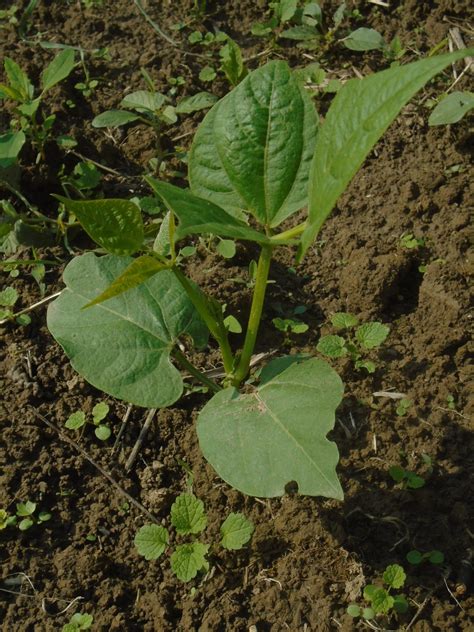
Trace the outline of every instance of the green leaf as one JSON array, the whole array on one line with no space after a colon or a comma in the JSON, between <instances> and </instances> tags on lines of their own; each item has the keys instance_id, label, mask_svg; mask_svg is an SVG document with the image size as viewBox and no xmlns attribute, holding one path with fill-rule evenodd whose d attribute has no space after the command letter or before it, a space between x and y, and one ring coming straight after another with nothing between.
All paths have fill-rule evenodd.
<instances>
[{"instance_id":1,"label":"green leaf","mask_svg":"<svg viewBox=\"0 0 474 632\"><path fill-rule=\"evenodd\" d=\"M120 105L126 109L134 109L140 112L146 111L155 112L161 109L167 100L166 96L158 92L142 91L136 91L128 95L121 101Z\"/></svg>"},{"instance_id":2,"label":"green leaf","mask_svg":"<svg viewBox=\"0 0 474 632\"><path fill-rule=\"evenodd\" d=\"M370 620L374 618L375 617L375 613L373 609L368 607L362 609L362 617L367 620Z\"/></svg>"},{"instance_id":3,"label":"green leaf","mask_svg":"<svg viewBox=\"0 0 474 632\"><path fill-rule=\"evenodd\" d=\"M92 126L97 128L110 127L118 127L137 120L141 117L131 112L123 110L110 110L97 115L92 121Z\"/></svg>"},{"instance_id":4,"label":"green leaf","mask_svg":"<svg viewBox=\"0 0 474 632\"><path fill-rule=\"evenodd\" d=\"M354 365L357 370L364 369L370 374L374 373L376 369L376 364L373 362L369 360L356 360Z\"/></svg>"},{"instance_id":5,"label":"green leaf","mask_svg":"<svg viewBox=\"0 0 474 632\"><path fill-rule=\"evenodd\" d=\"M16 512L17 516L22 517L24 517L32 515L36 509L36 504L30 501L25 502L27 503L18 503L16 506Z\"/></svg>"},{"instance_id":6,"label":"green leaf","mask_svg":"<svg viewBox=\"0 0 474 632\"><path fill-rule=\"evenodd\" d=\"M319 352L328 357L333 358L344 357L347 353L346 343L345 339L340 336L334 335L326 335L321 337L316 347Z\"/></svg>"},{"instance_id":7,"label":"green leaf","mask_svg":"<svg viewBox=\"0 0 474 632\"><path fill-rule=\"evenodd\" d=\"M236 246L234 240L220 240L216 248L217 252L223 257L227 259L230 259L234 257L236 253Z\"/></svg>"},{"instance_id":8,"label":"green leaf","mask_svg":"<svg viewBox=\"0 0 474 632\"><path fill-rule=\"evenodd\" d=\"M175 109L178 114L186 114L191 113L212 107L218 99L216 96L208 92L203 91L191 96L183 98L178 104Z\"/></svg>"},{"instance_id":9,"label":"green leaf","mask_svg":"<svg viewBox=\"0 0 474 632\"><path fill-rule=\"evenodd\" d=\"M180 188L165 182L159 181L151 177L144 178L170 210L178 217L180 223L176 231L176 241L189 234L210 233L217 235L257 242L263 244L270 243L266 235L251 228L245 223L234 217L212 202L196 196L188 190Z\"/></svg>"},{"instance_id":10,"label":"green leaf","mask_svg":"<svg viewBox=\"0 0 474 632\"><path fill-rule=\"evenodd\" d=\"M241 513L230 513L220 527L221 540L221 544L225 549L234 550L241 549L250 540L254 530L254 524Z\"/></svg>"},{"instance_id":11,"label":"green leaf","mask_svg":"<svg viewBox=\"0 0 474 632\"><path fill-rule=\"evenodd\" d=\"M82 307L107 288L131 263L132 258L109 256L98 258L91 252L72 260L65 269L64 278L66 288L48 310L48 329L66 352L74 369L93 385L107 393L131 403L148 408L157 408L170 405L181 396L183 385L180 373L170 362L170 355L180 335L189 334L200 348L207 342L207 330L184 291L172 272L164 271L139 286L119 296L83 311Z\"/></svg>"},{"instance_id":12,"label":"green leaf","mask_svg":"<svg viewBox=\"0 0 474 632\"><path fill-rule=\"evenodd\" d=\"M144 237L144 229L140 209L132 202L123 199L89 200L74 201L61 196L56 196L64 205L69 212L73 213L91 238L111 254L124 255L132 254L142 247Z\"/></svg>"},{"instance_id":13,"label":"green leaf","mask_svg":"<svg viewBox=\"0 0 474 632\"><path fill-rule=\"evenodd\" d=\"M438 565L443 563L445 558L443 553L440 551L436 550L429 552L429 556L428 558L431 563L434 564Z\"/></svg>"},{"instance_id":14,"label":"green leaf","mask_svg":"<svg viewBox=\"0 0 474 632\"><path fill-rule=\"evenodd\" d=\"M447 96L435 106L428 120L428 124L432 126L450 124L456 123L463 118L465 114L474 109L474 93L470 92L463 92L455 91Z\"/></svg>"},{"instance_id":15,"label":"green leaf","mask_svg":"<svg viewBox=\"0 0 474 632\"><path fill-rule=\"evenodd\" d=\"M219 53L221 57L222 62L221 66L224 73L231 84L235 86L244 78L247 73L243 60L241 49L235 41L228 37L225 44L221 49Z\"/></svg>"},{"instance_id":16,"label":"green leaf","mask_svg":"<svg viewBox=\"0 0 474 632\"><path fill-rule=\"evenodd\" d=\"M396 612L400 614L406 613L409 607L408 603L406 599L403 595L395 595L394 598L394 602L393 607Z\"/></svg>"},{"instance_id":17,"label":"green leaf","mask_svg":"<svg viewBox=\"0 0 474 632\"><path fill-rule=\"evenodd\" d=\"M183 493L177 497L171 508L170 518L172 524L176 529L177 533L181 535L200 533L206 527L207 521L203 502L192 494Z\"/></svg>"},{"instance_id":18,"label":"green leaf","mask_svg":"<svg viewBox=\"0 0 474 632\"><path fill-rule=\"evenodd\" d=\"M318 135L311 171L309 190L309 212L308 225L302 236L298 257L299 262L319 231L325 220L372 148L409 99L433 77L451 63L466 56L474 55L474 49L465 50L426 59L402 66L397 66L361 79L350 80L344 84L331 104L323 126Z\"/></svg>"},{"instance_id":19,"label":"green leaf","mask_svg":"<svg viewBox=\"0 0 474 632\"><path fill-rule=\"evenodd\" d=\"M362 609L356 604L352 604L348 606L346 610L349 615L354 618L360 617L362 612Z\"/></svg>"},{"instance_id":20,"label":"green leaf","mask_svg":"<svg viewBox=\"0 0 474 632\"><path fill-rule=\"evenodd\" d=\"M146 560L154 560L159 558L165 550L169 540L169 536L167 531L164 527L154 524L141 526L134 539L134 543L140 555L144 556Z\"/></svg>"},{"instance_id":21,"label":"green leaf","mask_svg":"<svg viewBox=\"0 0 474 632\"><path fill-rule=\"evenodd\" d=\"M101 178L100 172L94 164L87 162L80 162L75 167L73 172L74 176L73 182L76 187L81 190L89 190L93 189L99 185Z\"/></svg>"},{"instance_id":22,"label":"green leaf","mask_svg":"<svg viewBox=\"0 0 474 632\"><path fill-rule=\"evenodd\" d=\"M229 213L237 216L244 211L252 213L261 224L274 227L306 204L309 172L317 129L317 116L311 100L285 62L273 61L248 75L241 84L215 105L205 117L196 134L189 156L189 178L193 193L221 206Z\"/></svg>"},{"instance_id":23,"label":"green leaf","mask_svg":"<svg viewBox=\"0 0 474 632\"><path fill-rule=\"evenodd\" d=\"M4 61L4 68L10 84L10 87L20 96L22 101L27 101L32 98L34 89L26 73L21 69L19 65L7 56Z\"/></svg>"},{"instance_id":24,"label":"green leaf","mask_svg":"<svg viewBox=\"0 0 474 632\"><path fill-rule=\"evenodd\" d=\"M343 495L335 470L338 458L337 446L325 437L334 424L336 408L342 399L343 385L337 373L324 361L312 358L299 363L294 363L248 394L241 394L234 388L226 388L215 395L202 410L198 418L197 431L201 448L205 457L226 482L246 494L261 497L272 497L284 494L286 483L296 481L300 493L342 499ZM272 373L272 362L265 368Z\"/></svg>"},{"instance_id":25,"label":"green leaf","mask_svg":"<svg viewBox=\"0 0 474 632\"><path fill-rule=\"evenodd\" d=\"M297 0L280 0L276 3L276 14L279 19L281 24L288 21L292 19L296 12L298 3Z\"/></svg>"},{"instance_id":26,"label":"green leaf","mask_svg":"<svg viewBox=\"0 0 474 632\"><path fill-rule=\"evenodd\" d=\"M407 483L407 487L413 489L418 489L424 486L426 482L425 479L420 476L417 475L412 472L406 472Z\"/></svg>"},{"instance_id":27,"label":"green leaf","mask_svg":"<svg viewBox=\"0 0 474 632\"><path fill-rule=\"evenodd\" d=\"M356 338L362 347L369 350L380 346L386 339L390 331L389 327L379 322L375 321L375 322L366 323L358 327L356 331Z\"/></svg>"},{"instance_id":28,"label":"green leaf","mask_svg":"<svg viewBox=\"0 0 474 632\"><path fill-rule=\"evenodd\" d=\"M5 529L8 525L9 514L3 509L0 509L0 530L1 530Z\"/></svg>"},{"instance_id":29,"label":"green leaf","mask_svg":"<svg viewBox=\"0 0 474 632\"><path fill-rule=\"evenodd\" d=\"M280 35L281 38L293 40L298 41L309 41L319 37L318 31L314 26L306 25L298 25L284 30Z\"/></svg>"},{"instance_id":30,"label":"green leaf","mask_svg":"<svg viewBox=\"0 0 474 632\"><path fill-rule=\"evenodd\" d=\"M18 131L0 135L0 168L5 169L15 163L20 152L26 140L25 134L21 131Z\"/></svg>"},{"instance_id":31,"label":"green leaf","mask_svg":"<svg viewBox=\"0 0 474 632\"><path fill-rule=\"evenodd\" d=\"M65 423L65 427L69 429L75 430L83 427L86 422L86 417L84 411L76 411L69 416Z\"/></svg>"},{"instance_id":32,"label":"green leaf","mask_svg":"<svg viewBox=\"0 0 474 632\"><path fill-rule=\"evenodd\" d=\"M85 308L92 307L132 289L140 285L160 272L168 268L167 265L148 255L143 255L133 260L123 273L116 278L106 290L85 306Z\"/></svg>"},{"instance_id":33,"label":"green leaf","mask_svg":"<svg viewBox=\"0 0 474 632\"><path fill-rule=\"evenodd\" d=\"M0 292L0 306L11 307L15 304L18 298L18 293L16 289L12 287L8 287L1 291Z\"/></svg>"},{"instance_id":34,"label":"green leaf","mask_svg":"<svg viewBox=\"0 0 474 632\"><path fill-rule=\"evenodd\" d=\"M19 522L18 527L21 531L25 531L29 529L30 527L34 525L34 521L29 518L25 518Z\"/></svg>"},{"instance_id":35,"label":"green leaf","mask_svg":"<svg viewBox=\"0 0 474 632\"><path fill-rule=\"evenodd\" d=\"M402 482L405 478L406 478L407 474L406 470L405 470L399 466L395 465L396 466L391 466L389 469L389 474L394 481L398 483Z\"/></svg>"},{"instance_id":36,"label":"green leaf","mask_svg":"<svg viewBox=\"0 0 474 632\"><path fill-rule=\"evenodd\" d=\"M371 584L364 586L363 594L364 598L368 601L372 601L373 598L378 588L376 585Z\"/></svg>"},{"instance_id":37,"label":"green leaf","mask_svg":"<svg viewBox=\"0 0 474 632\"><path fill-rule=\"evenodd\" d=\"M102 441L106 441L111 435L111 431L109 427L105 425L99 425L99 426L95 428L95 435L98 439Z\"/></svg>"},{"instance_id":38,"label":"green leaf","mask_svg":"<svg viewBox=\"0 0 474 632\"><path fill-rule=\"evenodd\" d=\"M45 522L50 520L52 516L51 515L50 513L43 511L38 514L38 522L40 523Z\"/></svg>"},{"instance_id":39,"label":"green leaf","mask_svg":"<svg viewBox=\"0 0 474 632\"><path fill-rule=\"evenodd\" d=\"M404 584L406 579L406 575L403 568L400 565L394 564L386 567L386 568L383 574L383 579L386 584L392 588L397 589L401 588Z\"/></svg>"},{"instance_id":40,"label":"green leaf","mask_svg":"<svg viewBox=\"0 0 474 632\"><path fill-rule=\"evenodd\" d=\"M213 81L216 77L217 76L216 72L214 68L210 66L206 66L201 69L201 70L199 74L199 80L205 82L209 82Z\"/></svg>"},{"instance_id":41,"label":"green leaf","mask_svg":"<svg viewBox=\"0 0 474 632\"><path fill-rule=\"evenodd\" d=\"M331 322L334 327L338 329L346 329L351 328L358 325L359 321L357 317L350 313L342 312L337 312L331 316Z\"/></svg>"},{"instance_id":42,"label":"green leaf","mask_svg":"<svg viewBox=\"0 0 474 632\"><path fill-rule=\"evenodd\" d=\"M239 322L234 316L230 315L228 315L228 316L224 318L224 324L226 328L229 332L238 334L242 333L242 327Z\"/></svg>"},{"instance_id":43,"label":"green leaf","mask_svg":"<svg viewBox=\"0 0 474 632\"><path fill-rule=\"evenodd\" d=\"M190 544L185 544L177 546L171 557L171 566L172 570L178 579L185 582L189 581L195 577L199 571L207 567L206 555L210 546L197 542Z\"/></svg>"},{"instance_id":44,"label":"green leaf","mask_svg":"<svg viewBox=\"0 0 474 632\"><path fill-rule=\"evenodd\" d=\"M421 552L417 550L412 550L407 553L406 558L409 563L413 565L419 565L423 560L423 556Z\"/></svg>"},{"instance_id":45,"label":"green leaf","mask_svg":"<svg viewBox=\"0 0 474 632\"><path fill-rule=\"evenodd\" d=\"M385 48L385 42L381 34L374 29L361 27L357 29L349 34L349 36L342 40L346 48L356 51L365 51Z\"/></svg>"},{"instance_id":46,"label":"green leaf","mask_svg":"<svg viewBox=\"0 0 474 632\"><path fill-rule=\"evenodd\" d=\"M106 418L106 417L109 412L109 405L105 402L99 402L93 407L92 411L93 421L95 425L99 424L102 420Z\"/></svg>"},{"instance_id":47,"label":"green leaf","mask_svg":"<svg viewBox=\"0 0 474 632\"><path fill-rule=\"evenodd\" d=\"M381 588L377 588L374 592L371 600L373 609L375 613L379 613L386 614L393 608L394 604L394 599L385 589Z\"/></svg>"},{"instance_id":48,"label":"green leaf","mask_svg":"<svg viewBox=\"0 0 474 632\"><path fill-rule=\"evenodd\" d=\"M65 49L59 53L47 67L42 74L42 78L41 83L43 91L44 92L48 90L55 85L67 77L72 71L74 67L74 63L75 51L71 49Z\"/></svg>"},{"instance_id":49,"label":"green leaf","mask_svg":"<svg viewBox=\"0 0 474 632\"><path fill-rule=\"evenodd\" d=\"M70 624L77 626L75 630L85 630L90 628L93 622L93 616L89 614L74 613L70 620Z\"/></svg>"}]
</instances>

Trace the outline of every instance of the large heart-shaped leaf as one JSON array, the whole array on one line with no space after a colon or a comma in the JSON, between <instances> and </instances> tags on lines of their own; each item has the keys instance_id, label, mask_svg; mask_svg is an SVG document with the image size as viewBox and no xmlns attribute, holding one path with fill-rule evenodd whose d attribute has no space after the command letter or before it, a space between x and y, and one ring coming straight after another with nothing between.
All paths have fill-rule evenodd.
<instances>
[{"instance_id":1,"label":"large heart-shaped leaf","mask_svg":"<svg viewBox=\"0 0 474 632\"><path fill-rule=\"evenodd\" d=\"M195 195L188 190L182 189L165 182L158 181L151 177L146 177L147 182L161 198L169 209L179 218L180 223L176 233L176 240L189 234L210 233L216 235L252 241L268 245L270 242L266 235L251 228L242 221L229 214L223 209L211 202Z\"/></svg>"},{"instance_id":2,"label":"large heart-shaped leaf","mask_svg":"<svg viewBox=\"0 0 474 632\"><path fill-rule=\"evenodd\" d=\"M353 79L347 82L338 93L330 107L325 121L318 135L311 171L309 190L309 217L308 226L302 236L298 259L300 260L316 236L327 217L372 148L405 104L433 77L451 63L465 56L474 54L473 49L429 58L402 66L397 66L361 79Z\"/></svg>"},{"instance_id":3,"label":"large heart-shaped leaf","mask_svg":"<svg viewBox=\"0 0 474 632\"><path fill-rule=\"evenodd\" d=\"M168 406L182 395L182 377L169 359L179 335L189 334L198 346L203 346L207 339L207 331L184 291L172 272L164 271L154 276L143 284L105 302L84 310L82 308L107 288L133 261L128 257L105 256L98 258L91 252L71 260L64 273L66 288L48 309L48 326L51 333L64 349L74 369L93 385L111 395L137 405L152 408Z\"/></svg>"},{"instance_id":4,"label":"large heart-shaped leaf","mask_svg":"<svg viewBox=\"0 0 474 632\"><path fill-rule=\"evenodd\" d=\"M246 494L262 497L272 497L282 495L288 482L296 481L300 493L342 499L343 495L335 470L338 460L337 446L326 438L327 433L333 428L336 408L342 399L343 384L336 372L324 361L313 358L299 362L274 361L262 373L262 384L250 394L241 394L234 388L227 388L216 394L200 413L196 427L203 454L225 481Z\"/></svg>"},{"instance_id":5,"label":"large heart-shaped leaf","mask_svg":"<svg viewBox=\"0 0 474 632\"><path fill-rule=\"evenodd\" d=\"M228 212L237 216L243 211L251 212L264 226L274 227L306 204L308 177L317 130L317 118L314 106L285 62L274 61L251 73L231 92L213 107L198 128L190 154L189 173L191 188L194 193L221 206Z\"/></svg>"}]
</instances>

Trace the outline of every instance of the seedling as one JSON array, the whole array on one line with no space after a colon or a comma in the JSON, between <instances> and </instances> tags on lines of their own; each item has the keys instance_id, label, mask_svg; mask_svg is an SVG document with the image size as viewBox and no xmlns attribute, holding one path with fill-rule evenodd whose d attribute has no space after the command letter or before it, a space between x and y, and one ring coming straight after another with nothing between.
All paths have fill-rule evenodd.
<instances>
[{"instance_id":1,"label":"seedling","mask_svg":"<svg viewBox=\"0 0 474 632\"><path fill-rule=\"evenodd\" d=\"M360 325L357 317L352 314L344 312L334 313L331 319L332 326L336 329L346 331L346 338L339 335L326 335L321 337L317 346L317 350L327 357L334 358L344 357L348 355L354 363L355 369L363 369L370 373L374 373L376 369L376 363L363 357L371 350L379 347L386 339L390 331L389 327L377 321L365 323Z\"/></svg>"},{"instance_id":2,"label":"seedling","mask_svg":"<svg viewBox=\"0 0 474 632\"><path fill-rule=\"evenodd\" d=\"M406 558L409 563L415 566L419 566L425 562L429 562L434 565L439 565L443 564L444 560L444 555L441 551L435 550L429 551L422 553L417 550L412 550L406 554Z\"/></svg>"},{"instance_id":3,"label":"seedling","mask_svg":"<svg viewBox=\"0 0 474 632\"><path fill-rule=\"evenodd\" d=\"M408 602L403 594L393 594L393 590L398 590L405 585L406 575L403 568L396 564L386 566L382 579L381 585L371 584L365 587L363 593L364 599L371 605L367 606L361 606L357 604L348 605L347 612L351 617L356 618L361 617L366 620L376 619L393 615L405 613L408 609Z\"/></svg>"},{"instance_id":4,"label":"seedling","mask_svg":"<svg viewBox=\"0 0 474 632\"><path fill-rule=\"evenodd\" d=\"M178 537L196 535L201 534L208 524L203 502L190 493L184 493L177 497L171 508L170 517L170 522ZM193 541L176 545L170 557L171 569L178 579L185 582L192 580L200 572L209 570L209 563L206 557L209 552L210 546L192 538ZM237 550L243 548L251 538L254 528L252 523L241 513L231 513L222 524L220 528L220 545L226 550ZM156 560L164 553L168 546L169 540L169 532L165 527L153 524L149 524L142 527L135 536L135 545L139 554L144 556L146 560Z\"/></svg>"},{"instance_id":5,"label":"seedling","mask_svg":"<svg viewBox=\"0 0 474 632\"><path fill-rule=\"evenodd\" d=\"M35 524L39 525L51 519L51 514L45 511L40 512L35 516L37 505L29 500L24 503L18 503L16 506L16 513L11 515L5 510L0 510L0 530L4 529L10 526L18 526L19 531L25 531L32 527Z\"/></svg>"},{"instance_id":6,"label":"seedling","mask_svg":"<svg viewBox=\"0 0 474 632\"><path fill-rule=\"evenodd\" d=\"M405 54L406 50L402 46L401 42L398 36L394 37L389 45L379 32L374 29L361 27L350 33L347 37L342 40L345 46L351 50L358 51L380 50L388 61L392 62L400 59Z\"/></svg>"},{"instance_id":7,"label":"seedling","mask_svg":"<svg viewBox=\"0 0 474 632\"><path fill-rule=\"evenodd\" d=\"M100 258L91 252L71 260L63 276L67 287L48 310L48 328L70 357L73 367L91 383L111 395L143 407L158 408L173 405L183 394L182 369L208 388L213 395L198 416L197 433L203 454L225 481L244 493L261 497L284 495L287 483L297 484L300 493L342 498L342 490L336 475L337 447L325 437L334 426L335 411L342 398L343 386L338 374L323 359L292 356L274 359L261 370L259 385L253 384L243 393L239 389L248 378L259 329L272 258L277 247L298 246L297 262L302 260L337 201L378 139L406 102L437 73L472 51L465 50L438 57L432 57L345 83L335 97L320 129L313 103L285 62L275 60L252 72L210 110L199 127L189 155L190 189L183 189L147 176L146 180L168 209L168 254L163 254L162 242L156 251L146 237L140 208L130 200L61 200L94 240L110 254ZM220 305L185 276L177 260L178 242L188 235L211 234L224 238L252 241L260 250L249 317L241 350L232 350ZM192 342L200 349L206 347L209 332L221 351L224 377L217 383L191 363L187 350ZM364 350L376 347L388 332L382 324L365 323L356 331L355 339ZM305 206L309 209L306 221L284 231L278 226Z\"/></svg>"},{"instance_id":8,"label":"seedling","mask_svg":"<svg viewBox=\"0 0 474 632\"><path fill-rule=\"evenodd\" d=\"M121 109L109 110L100 114L93 119L92 125L97 128L114 128L137 122L147 125L154 130L156 139L156 149L158 166L166 156L162 145L161 138L164 126L172 125L176 123L180 114L188 114L210 108L218 98L207 92L200 92L194 95L181 99L176 106L172 105L168 96L157 91L149 74L141 69L149 89L136 91L123 98L120 104Z\"/></svg>"},{"instance_id":9,"label":"seedling","mask_svg":"<svg viewBox=\"0 0 474 632\"><path fill-rule=\"evenodd\" d=\"M448 409L452 410L456 410L456 404L454 396L451 394L449 394L446 398L446 404Z\"/></svg>"},{"instance_id":10,"label":"seedling","mask_svg":"<svg viewBox=\"0 0 474 632\"><path fill-rule=\"evenodd\" d=\"M71 414L65 423L65 427L72 430L79 430L89 423L95 426L94 432L97 438L102 441L106 441L110 437L111 433L110 427L102 422L106 418L109 411L109 406L104 402L99 402L94 407L92 411L92 420L88 419L84 411L76 411Z\"/></svg>"},{"instance_id":11,"label":"seedling","mask_svg":"<svg viewBox=\"0 0 474 632\"><path fill-rule=\"evenodd\" d=\"M419 238L415 237L412 233L408 233L403 235L400 239L400 244L403 248L410 249L416 249L425 246L425 238Z\"/></svg>"},{"instance_id":12,"label":"seedling","mask_svg":"<svg viewBox=\"0 0 474 632\"><path fill-rule=\"evenodd\" d=\"M389 473L393 480L397 483L401 484L403 489L418 489L424 486L426 482L424 478L409 470L407 470L398 465L394 465L389 468Z\"/></svg>"},{"instance_id":13,"label":"seedling","mask_svg":"<svg viewBox=\"0 0 474 632\"><path fill-rule=\"evenodd\" d=\"M93 616L89 614L75 613L71 618L69 622L62 627L62 632L79 632L83 630L87 630L91 628L93 621Z\"/></svg>"},{"instance_id":14,"label":"seedling","mask_svg":"<svg viewBox=\"0 0 474 632\"><path fill-rule=\"evenodd\" d=\"M465 115L474 109L474 93L470 92L465 92L455 91L440 100L433 110L428 120L428 124L432 126L452 124L456 123L462 119Z\"/></svg>"},{"instance_id":15,"label":"seedling","mask_svg":"<svg viewBox=\"0 0 474 632\"><path fill-rule=\"evenodd\" d=\"M41 79L41 90L35 98L35 89L26 73L10 58L6 57L4 63L5 72L8 82L7 84L0 84L0 99L12 100L16 104L14 112L17 118L12 121L13 132L9 142L17 147L23 145L25 138L29 138L38 151L37 162L44 157L44 143L51 137L56 115L41 114L41 107L44 96L51 88L68 77L74 67L74 51L69 48L60 52L43 72ZM4 136L0 140L0 146L2 140ZM18 150L15 157L19 154Z\"/></svg>"},{"instance_id":16,"label":"seedling","mask_svg":"<svg viewBox=\"0 0 474 632\"><path fill-rule=\"evenodd\" d=\"M401 398L403 399L399 400L396 408L396 412L397 416L402 417L406 416L409 410L412 406L413 405L412 401L408 398Z\"/></svg>"}]
</instances>

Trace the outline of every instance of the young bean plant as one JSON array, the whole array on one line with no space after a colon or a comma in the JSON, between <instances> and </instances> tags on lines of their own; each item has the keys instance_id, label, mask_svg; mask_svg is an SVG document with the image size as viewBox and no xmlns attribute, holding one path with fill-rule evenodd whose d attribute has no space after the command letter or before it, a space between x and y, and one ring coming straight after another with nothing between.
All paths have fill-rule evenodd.
<instances>
[{"instance_id":1,"label":"young bean plant","mask_svg":"<svg viewBox=\"0 0 474 632\"><path fill-rule=\"evenodd\" d=\"M467 50L418 61L347 82L338 92L321 126L311 99L286 63L275 60L252 72L210 110L199 127L189 155L189 190L147 176L147 182L169 210L167 221L168 242L164 248L163 233L155 244L146 237L140 209L130 200L61 200L94 240L109 254L102 257L90 252L73 259L64 272L65 289L48 310L48 327L69 357L74 368L93 385L111 395L142 407L157 408L173 405L183 394L182 369L207 387L212 396L197 417L197 436L204 456L227 483L249 495L272 497L284 494L288 483L296 484L300 493L341 499L343 495L336 473L338 447L325 436L334 427L335 411L343 395L343 382L326 361L315 357L287 356L274 359L259 372L259 382L240 389L247 380L260 326L271 263L277 248L297 247L297 262L301 262L337 201L378 139L410 98L445 67L473 51ZM211 234L224 238L254 242L260 250L250 311L241 349L232 349L221 305L186 277L177 257L177 244L188 235ZM221 351L224 378L216 382L190 362L189 343L204 349L210 334ZM283 229L282 223L307 206L307 220Z\"/></svg>"}]
</instances>

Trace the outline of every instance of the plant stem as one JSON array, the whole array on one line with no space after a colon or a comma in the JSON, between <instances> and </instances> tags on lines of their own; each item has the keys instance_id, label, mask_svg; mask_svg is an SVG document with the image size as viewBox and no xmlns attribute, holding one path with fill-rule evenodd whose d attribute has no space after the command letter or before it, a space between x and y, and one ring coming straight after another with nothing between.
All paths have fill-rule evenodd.
<instances>
[{"instance_id":1,"label":"plant stem","mask_svg":"<svg viewBox=\"0 0 474 632\"><path fill-rule=\"evenodd\" d=\"M200 289L193 286L190 282L177 266L173 266L171 269L185 290L197 311L207 326L211 334L219 344L223 361L224 369L228 375L232 373L234 366L234 360L228 339L227 330L223 324L222 315L214 314L210 308L210 303L207 298Z\"/></svg>"},{"instance_id":2,"label":"plant stem","mask_svg":"<svg viewBox=\"0 0 474 632\"><path fill-rule=\"evenodd\" d=\"M191 363L187 359L181 351L174 349L172 352L172 356L176 359L178 363L194 377L214 392L220 391L221 389L217 384L208 378L198 369Z\"/></svg>"},{"instance_id":3,"label":"plant stem","mask_svg":"<svg viewBox=\"0 0 474 632\"><path fill-rule=\"evenodd\" d=\"M256 280L250 313L244 345L238 366L233 376L232 384L237 387L246 377L249 371L250 363L254 349L260 323L263 307L267 284L268 277L272 255L273 247L267 245L262 247L257 267Z\"/></svg>"},{"instance_id":4,"label":"plant stem","mask_svg":"<svg viewBox=\"0 0 474 632\"><path fill-rule=\"evenodd\" d=\"M295 227L281 233L274 235L270 238L273 243L274 241L276 245L280 243L297 237L303 233L306 227L306 222L303 222Z\"/></svg>"}]
</instances>

